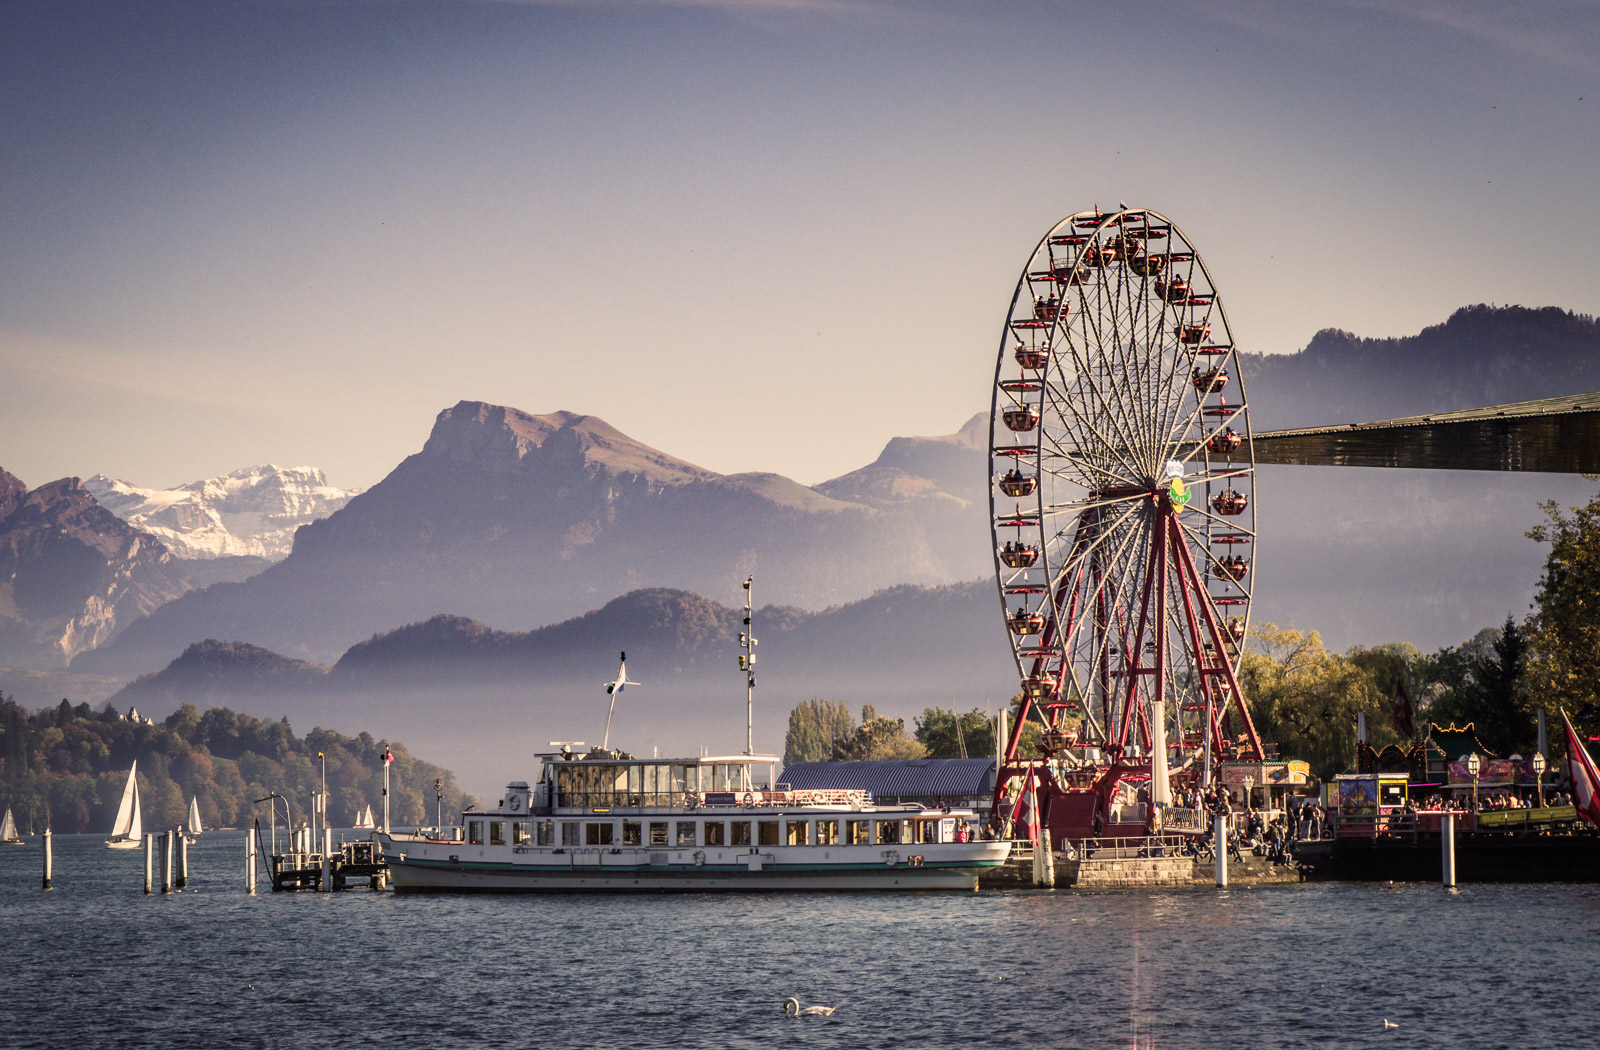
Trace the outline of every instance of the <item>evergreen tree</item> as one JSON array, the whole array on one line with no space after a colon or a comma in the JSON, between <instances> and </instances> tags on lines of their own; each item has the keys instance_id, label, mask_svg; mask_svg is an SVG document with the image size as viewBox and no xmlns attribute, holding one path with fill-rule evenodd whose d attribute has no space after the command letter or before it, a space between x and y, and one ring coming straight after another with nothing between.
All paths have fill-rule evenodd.
<instances>
[{"instance_id":1,"label":"evergreen tree","mask_svg":"<svg viewBox=\"0 0 1600 1050\"><path fill-rule=\"evenodd\" d=\"M857 726L845 703L826 699L813 698L797 704L790 714L785 741L784 764L826 760L838 742L853 735Z\"/></svg>"}]
</instances>

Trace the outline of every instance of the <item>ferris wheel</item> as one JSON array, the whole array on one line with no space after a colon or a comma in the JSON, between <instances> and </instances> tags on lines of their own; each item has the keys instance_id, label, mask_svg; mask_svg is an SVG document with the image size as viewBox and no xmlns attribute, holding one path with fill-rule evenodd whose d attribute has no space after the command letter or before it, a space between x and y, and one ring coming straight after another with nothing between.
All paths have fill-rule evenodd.
<instances>
[{"instance_id":1,"label":"ferris wheel","mask_svg":"<svg viewBox=\"0 0 1600 1050\"><path fill-rule=\"evenodd\" d=\"M1059 222L1038 242L1017 284L1002 334L992 398L990 517L999 594L1020 677L1024 705L1009 740L1005 766L1018 767L1017 742L1030 713L1043 720L1045 755L1065 752L1112 764L1141 761L1164 784L1167 760L1210 743L1213 755L1261 758L1262 749L1239 688L1238 673L1255 584L1256 494L1249 408L1222 300L1197 250L1169 219L1153 210L1082 211Z\"/></svg>"}]
</instances>

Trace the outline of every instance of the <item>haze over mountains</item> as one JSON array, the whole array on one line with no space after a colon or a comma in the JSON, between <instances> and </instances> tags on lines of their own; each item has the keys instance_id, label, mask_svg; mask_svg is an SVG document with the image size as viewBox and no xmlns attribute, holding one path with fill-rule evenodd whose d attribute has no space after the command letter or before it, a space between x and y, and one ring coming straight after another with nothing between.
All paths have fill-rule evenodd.
<instances>
[{"instance_id":1,"label":"haze over mountains","mask_svg":"<svg viewBox=\"0 0 1600 1050\"><path fill-rule=\"evenodd\" d=\"M182 560L96 504L87 487L67 479L31 493L13 478L5 483L0 529L0 635L7 663L49 668L75 656L73 687L159 670L183 654L179 675L138 703L149 711L199 685L192 664L203 655L208 677L201 693L266 716L297 712L335 728L391 717L430 735L450 735L461 718L535 719L534 736L588 738L589 694L623 648L637 677L657 663L640 725L714 742L693 716L740 699L726 627L740 578L752 571L775 626L763 632L762 689L777 705L823 694L906 716L932 703L982 704L1012 687L988 551L985 413L948 437L891 439L873 464L810 488L774 474L720 475L636 442L595 417L462 402L440 414L425 444L374 487L296 533L292 553L248 580L207 587L193 573L240 559ZM1335 647L1406 639L1432 650L1527 609L1544 551L1523 537L1543 499L1580 503L1594 486L1571 476L1267 466L1260 471L1257 617L1321 629ZM1324 331L1300 354L1242 362L1256 428L1366 419L1600 389L1600 325L1562 310L1472 307L1410 339L1370 340ZM111 487L106 499L144 500L152 521L183 498L140 496ZM268 665L286 676L252 693ZM204 638L244 644L189 650Z\"/></svg>"}]
</instances>

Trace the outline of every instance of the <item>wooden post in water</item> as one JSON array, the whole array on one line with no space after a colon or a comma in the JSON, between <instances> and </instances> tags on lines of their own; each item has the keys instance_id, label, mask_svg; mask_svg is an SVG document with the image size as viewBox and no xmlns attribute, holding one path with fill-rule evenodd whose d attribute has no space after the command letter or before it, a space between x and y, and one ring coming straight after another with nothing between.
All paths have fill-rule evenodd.
<instances>
[{"instance_id":1,"label":"wooden post in water","mask_svg":"<svg viewBox=\"0 0 1600 1050\"><path fill-rule=\"evenodd\" d=\"M1040 847L1044 852L1043 885L1047 888L1054 888L1056 884L1056 876L1054 856L1048 827L1041 827L1040 842Z\"/></svg>"},{"instance_id":2,"label":"wooden post in water","mask_svg":"<svg viewBox=\"0 0 1600 1050\"><path fill-rule=\"evenodd\" d=\"M42 888L49 891L52 887L52 830L47 826L42 835Z\"/></svg>"},{"instance_id":3,"label":"wooden post in water","mask_svg":"<svg viewBox=\"0 0 1600 1050\"><path fill-rule=\"evenodd\" d=\"M147 833L144 837L144 892L147 896L152 893L153 881L154 846L155 837L153 833Z\"/></svg>"},{"instance_id":4,"label":"wooden post in water","mask_svg":"<svg viewBox=\"0 0 1600 1050\"><path fill-rule=\"evenodd\" d=\"M1228 883L1227 825L1228 821L1228 814L1216 814L1214 821L1214 833L1215 883L1218 888L1226 888Z\"/></svg>"},{"instance_id":5,"label":"wooden post in water","mask_svg":"<svg viewBox=\"0 0 1600 1050\"><path fill-rule=\"evenodd\" d=\"M1441 864L1442 882L1445 887L1453 887L1457 884L1455 856L1455 827L1454 814L1446 812L1441 819Z\"/></svg>"},{"instance_id":6,"label":"wooden post in water","mask_svg":"<svg viewBox=\"0 0 1600 1050\"><path fill-rule=\"evenodd\" d=\"M178 890L186 888L188 879L188 839L184 831L178 830L173 833L178 839L178 865L175 886Z\"/></svg>"},{"instance_id":7,"label":"wooden post in water","mask_svg":"<svg viewBox=\"0 0 1600 1050\"><path fill-rule=\"evenodd\" d=\"M168 894L172 892L173 859L172 833L168 832L161 835L160 886L162 894Z\"/></svg>"},{"instance_id":8,"label":"wooden post in water","mask_svg":"<svg viewBox=\"0 0 1600 1050\"><path fill-rule=\"evenodd\" d=\"M246 869L245 876L245 889L247 894L252 895L256 893L257 866L256 851L256 838L259 833L259 819L256 819L246 833L245 862Z\"/></svg>"},{"instance_id":9,"label":"wooden post in water","mask_svg":"<svg viewBox=\"0 0 1600 1050\"><path fill-rule=\"evenodd\" d=\"M332 881L331 830L324 826L322 833L321 868L319 882L319 890L326 892L331 892L333 888Z\"/></svg>"}]
</instances>

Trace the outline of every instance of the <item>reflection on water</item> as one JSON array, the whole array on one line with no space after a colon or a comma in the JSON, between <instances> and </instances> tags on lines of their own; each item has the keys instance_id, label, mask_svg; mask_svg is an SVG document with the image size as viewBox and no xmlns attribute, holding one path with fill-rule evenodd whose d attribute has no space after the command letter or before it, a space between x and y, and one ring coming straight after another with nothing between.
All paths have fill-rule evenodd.
<instances>
[{"instance_id":1,"label":"reflection on water","mask_svg":"<svg viewBox=\"0 0 1600 1050\"><path fill-rule=\"evenodd\" d=\"M1595 987L1600 974L1600 889L1588 887L1314 885L1216 891L890 895L706 895L617 897L400 897L355 889L336 895L243 895L241 836L214 832L192 849L193 892L144 898L141 856L105 850L94 836L57 839L55 892L40 893L37 847L0 849L0 927L6 934L5 1004L14 1020L1 1043L19 1047L373 1046L396 1041L422 1047L1365 1047L1587 1045L1593 1038L1569 990ZM782 999L838 1006L832 1018L784 1019Z\"/></svg>"}]
</instances>

